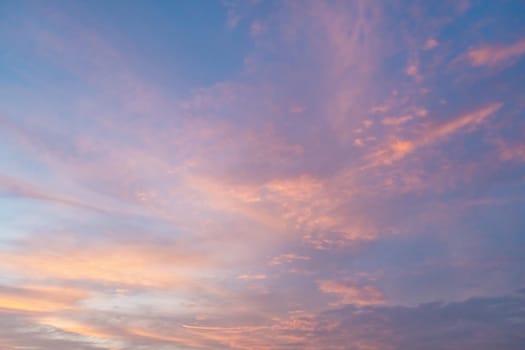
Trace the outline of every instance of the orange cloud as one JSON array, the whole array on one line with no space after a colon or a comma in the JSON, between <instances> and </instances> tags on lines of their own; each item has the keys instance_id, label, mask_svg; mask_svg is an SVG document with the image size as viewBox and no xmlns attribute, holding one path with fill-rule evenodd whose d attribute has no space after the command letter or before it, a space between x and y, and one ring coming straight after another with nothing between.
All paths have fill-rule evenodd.
<instances>
[{"instance_id":1,"label":"orange cloud","mask_svg":"<svg viewBox=\"0 0 525 350\"><path fill-rule=\"evenodd\" d=\"M54 312L67 310L75 307L77 303L88 297L88 293L78 289L42 286L30 286L26 287L0 287L0 309L6 309L15 311L30 312Z\"/></svg>"},{"instance_id":2,"label":"orange cloud","mask_svg":"<svg viewBox=\"0 0 525 350\"><path fill-rule=\"evenodd\" d=\"M0 252L0 267L5 270L36 279L50 279L82 281L87 281L135 286L163 288L172 288L180 286L191 269L196 268L208 263L207 259L186 253L176 252L164 246L152 244L127 244L109 241L102 242L98 245L79 246L72 242L55 242L51 239L46 242L47 249L37 248L38 242L31 242L17 250Z\"/></svg>"}]
</instances>

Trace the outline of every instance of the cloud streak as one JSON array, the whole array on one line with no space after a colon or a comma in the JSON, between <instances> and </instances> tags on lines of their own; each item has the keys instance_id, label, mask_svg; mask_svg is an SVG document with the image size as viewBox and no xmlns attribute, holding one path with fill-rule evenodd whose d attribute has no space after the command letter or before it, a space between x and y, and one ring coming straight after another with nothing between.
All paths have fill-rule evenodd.
<instances>
[{"instance_id":1,"label":"cloud streak","mask_svg":"<svg viewBox=\"0 0 525 350\"><path fill-rule=\"evenodd\" d=\"M472 65L476 67L483 66L496 66L520 58L525 52L525 40L521 40L509 45L487 45L472 49L467 52L466 55Z\"/></svg>"}]
</instances>

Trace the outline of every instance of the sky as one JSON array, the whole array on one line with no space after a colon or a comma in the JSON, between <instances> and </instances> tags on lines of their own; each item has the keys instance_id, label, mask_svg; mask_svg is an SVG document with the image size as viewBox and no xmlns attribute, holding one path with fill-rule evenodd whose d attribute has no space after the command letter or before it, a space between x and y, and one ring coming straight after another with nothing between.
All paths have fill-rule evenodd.
<instances>
[{"instance_id":1,"label":"sky","mask_svg":"<svg viewBox=\"0 0 525 350\"><path fill-rule=\"evenodd\" d=\"M519 0L269 1L160 1L30 1L0 0L0 350L315 350L456 350L525 349L525 20L525 2Z\"/></svg>"}]
</instances>

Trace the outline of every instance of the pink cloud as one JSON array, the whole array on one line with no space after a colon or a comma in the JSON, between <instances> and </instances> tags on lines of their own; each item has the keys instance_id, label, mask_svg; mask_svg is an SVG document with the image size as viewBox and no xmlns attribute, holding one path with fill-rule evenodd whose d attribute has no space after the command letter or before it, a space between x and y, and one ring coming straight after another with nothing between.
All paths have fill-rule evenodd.
<instances>
[{"instance_id":1,"label":"pink cloud","mask_svg":"<svg viewBox=\"0 0 525 350\"><path fill-rule=\"evenodd\" d=\"M502 140L496 140L496 145L498 149L500 159L504 161L508 161L525 162L525 144L516 143L512 143L506 142Z\"/></svg>"},{"instance_id":2,"label":"pink cloud","mask_svg":"<svg viewBox=\"0 0 525 350\"><path fill-rule=\"evenodd\" d=\"M291 263L297 261L301 261L310 260L310 257L306 256L299 255L292 253L287 253L289 254L284 254L277 256L273 257L270 262L270 265L278 265Z\"/></svg>"},{"instance_id":3,"label":"pink cloud","mask_svg":"<svg viewBox=\"0 0 525 350\"><path fill-rule=\"evenodd\" d=\"M426 50L431 50L438 46L439 44L437 40L433 38L429 38L425 43L424 48Z\"/></svg>"},{"instance_id":4,"label":"pink cloud","mask_svg":"<svg viewBox=\"0 0 525 350\"><path fill-rule=\"evenodd\" d=\"M264 30L264 27L261 21L253 21L250 27L250 32L251 36L255 38L261 35Z\"/></svg>"},{"instance_id":5,"label":"pink cloud","mask_svg":"<svg viewBox=\"0 0 525 350\"><path fill-rule=\"evenodd\" d=\"M332 280L324 280L319 282L319 288L321 292L328 294L333 294L339 297L338 305L343 305L350 304L362 306L383 304L385 302L385 298L382 292L376 288L368 285L362 286L344 283Z\"/></svg>"},{"instance_id":6,"label":"pink cloud","mask_svg":"<svg viewBox=\"0 0 525 350\"><path fill-rule=\"evenodd\" d=\"M264 274L242 274L244 275L239 275L237 278L241 280L247 281L262 280L266 279L268 277Z\"/></svg>"},{"instance_id":7,"label":"pink cloud","mask_svg":"<svg viewBox=\"0 0 525 350\"><path fill-rule=\"evenodd\" d=\"M383 119L382 122L385 125L395 126L403 124L411 120L412 120L413 117L410 115L404 115L406 116L396 117L388 117Z\"/></svg>"},{"instance_id":8,"label":"pink cloud","mask_svg":"<svg viewBox=\"0 0 525 350\"><path fill-rule=\"evenodd\" d=\"M16 275L39 281L63 281L127 286L131 288L144 287L163 289L175 289L182 286L182 281L186 281L191 270L205 266L212 267L210 258L199 257L189 251L174 253L174 245L169 249L159 243L148 241L124 243L113 239L99 240L95 243L87 244L80 244L81 235L70 234L67 240L56 239L53 235L32 237L21 240L11 249L0 250L0 269L11 275ZM184 269L173 269L175 265L184 266ZM45 250L39 249L44 241L46 246Z\"/></svg>"},{"instance_id":9,"label":"pink cloud","mask_svg":"<svg viewBox=\"0 0 525 350\"><path fill-rule=\"evenodd\" d=\"M455 118L448 121L431 125L425 130L419 133L419 136L412 139L407 139L393 138L387 142L387 146L384 146L371 155L371 159L373 159L372 164L376 165L381 164L391 164L396 161L400 160L423 147L429 146L446 139L459 131L472 131L481 124L489 117L496 113L503 105L502 103L491 103L483 107Z\"/></svg>"},{"instance_id":10,"label":"pink cloud","mask_svg":"<svg viewBox=\"0 0 525 350\"><path fill-rule=\"evenodd\" d=\"M11 178L0 174L0 190L3 190L12 195L40 201L52 203L68 207L103 213L109 213L109 210L100 206L88 204L74 199L67 198L55 193L49 193L19 179L17 180Z\"/></svg>"},{"instance_id":11,"label":"pink cloud","mask_svg":"<svg viewBox=\"0 0 525 350\"><path fill-rule=\"evenodd\" d=\"M410 76L416 77L418 74L419 70L417 64L411 64L406 68L405 73Z\"/></svg>"},{"instance_id":12,"label":"pink cloud","mask_svg":"<svg viewBox=\"0 0 525 350\"><path fill-rule=\"evenodd\" d=\"M502 103L491 103L479 109L456 118L431 128L423 137L422 140L425 143L431 143L440 138L444 138L460 130L468 127L471 130L481 124L484 120L498 111L503 105Z\"/></svg>"},{"instance_id":13,"label":"pink cloud","mask_svg":"<svg viewBox=\"0 0 525 350\"><path fill-rule=\"evenodd\" d=\"M466 54L466 56L470 61L473 66L495 66L515 60L525 54L525 40L521 40L509 45L487 45L470 49Z\"/></svg>"}]
</instances>

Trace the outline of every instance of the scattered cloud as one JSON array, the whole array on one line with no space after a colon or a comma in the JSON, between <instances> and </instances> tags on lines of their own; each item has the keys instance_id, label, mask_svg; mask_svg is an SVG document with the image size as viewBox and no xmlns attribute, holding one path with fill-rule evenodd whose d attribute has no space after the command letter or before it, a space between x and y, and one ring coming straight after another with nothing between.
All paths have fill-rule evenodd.
<instances>
[{"instance_id":1,"label":"scattered cloud","mask_svg":"<svg viewBox=\"0 0 525 350\"><path fill-rule=\"evenodd\" d=\"M237 278L241 280L248 281L259 280L263 280L267 278L268 277L264 274L242 274L244 275L239 275Z\"/></svg>"},{"instance_id":2,"label":"scattered cloud","mask_svg":"<svg viewBox=\"0 0 525 350\"><path fill-rule=\"evenodd\" d=\"M439 44L437 40L433 38L428 38L423 48L425 49L423 50L431 50L437 47Z\"/></svg>"},{"instance_id":3,"label":"scattered cloud","mask_svg":"<svg viewBox=\"0 0 525 350\"><path fill-rule=\"evenodd\" d=\"M513 61L525 54L525 40L521 40L509 45L486 45L470 49L466 54L467 57L472 65L476 67L483 66L495 66Z\"/></svg>"},{"instance_id":4,"label":"scattered cloud","mask_svg":"<svg viewBox=\"0 0 525 350\"><path fill-rule=\"evenodd\" d=\"M276 265L287 264L292 263L296 261L301 261L310 260L310 257L301 255L299 255L292 253L286 253L288 254L284 254L277 256L273 257L270 262L270 265Z\"/></svg>"},{"instance_id":5,"label":"scattered cloud","mask_svg":"<svg viewBox=\"0 0 525 350\"><path fill-rule=\"evenodd\" d=\"M250 35L251 33L252 37L256 37L260 35L261 35L264 30L264 28L263 24L259 21L255 21L251 24L250 31Z\"/></svg>"},{"instance_id":6,"label":"scattered cloud","mask_svg":"<svg viewBox=\"0 0 525 350\"><path fill-rule=\"evenodd\" d=\"M375 305L384 303L385 299L382 292L374 287L368 285L362 286L344 283L332 280L324 280L319 282L319 288L321 292L328 294L335 294L339 299L337 304L341 305L348 304L363 306L368 305Z\"/></svg>"},{"instance_id":7,"label":"scattered cloud","mask_svg":"<svg viewBox=\"0 0 525 350\"><path fill-rule=\"evenodd\" d=\"M388 117L383 119L382 122L385 125L394 125L394 126L403 124L411 120L412 120L413 117L410 115L404 115L406 116L394 117Z\"/></svg>"}]
</instances>

